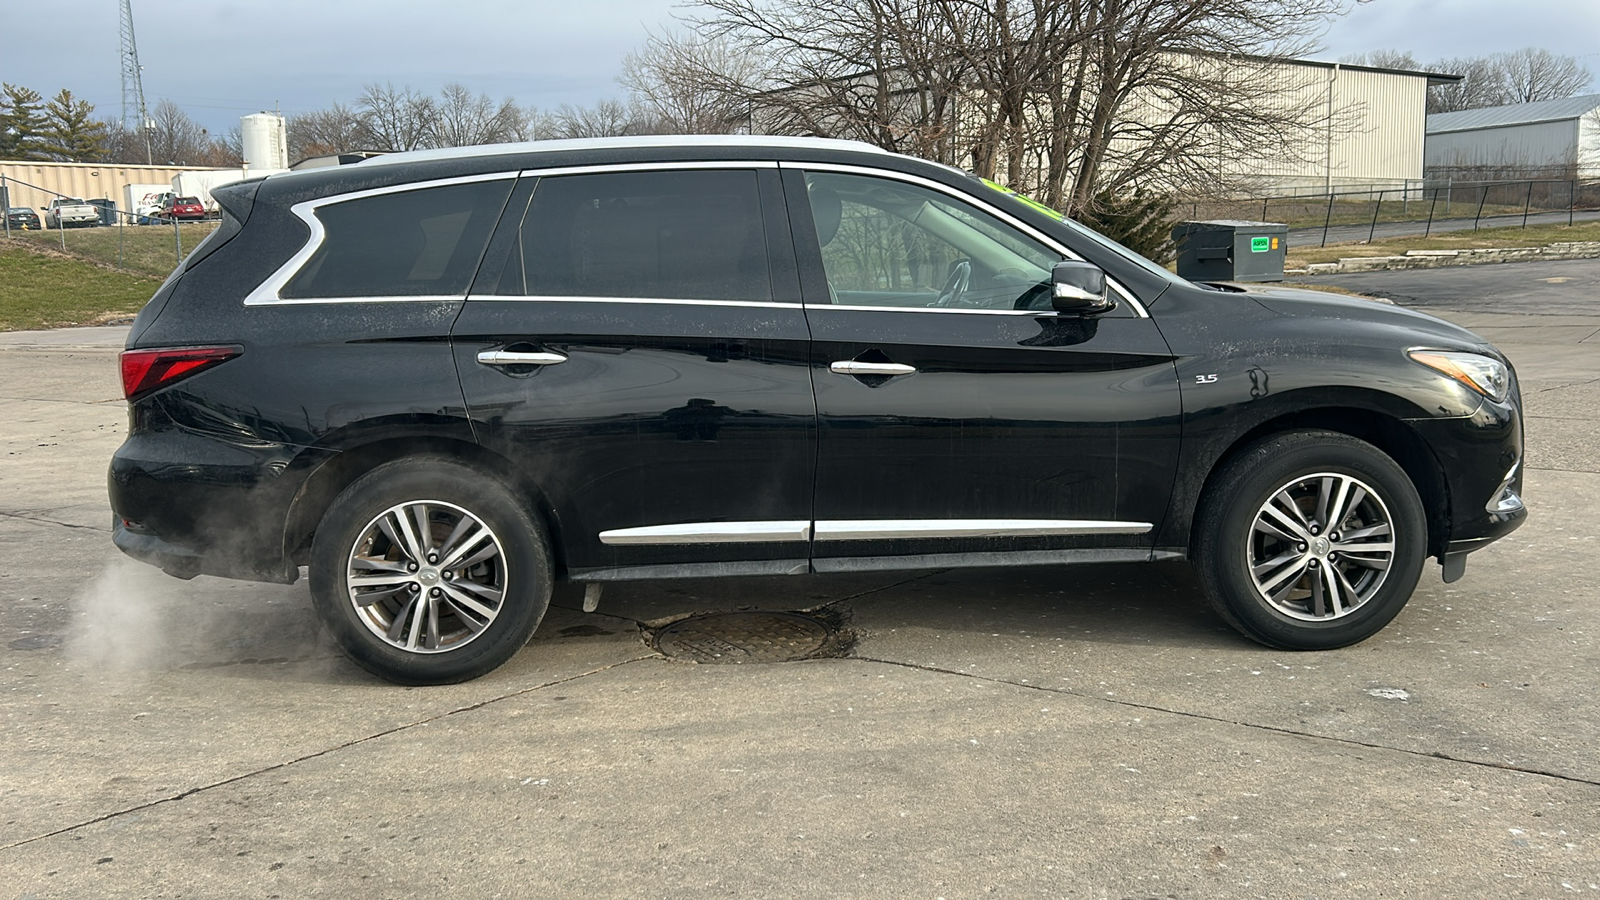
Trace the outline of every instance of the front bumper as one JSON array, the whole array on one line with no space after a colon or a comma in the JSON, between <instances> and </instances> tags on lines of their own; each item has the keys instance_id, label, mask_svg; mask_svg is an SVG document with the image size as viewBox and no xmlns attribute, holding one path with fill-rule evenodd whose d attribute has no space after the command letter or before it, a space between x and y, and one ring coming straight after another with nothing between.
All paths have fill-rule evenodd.
<instances>
[{"instance_id":1,"label":"front bumper","mask_svg":"<svg viewBox=\"0 0 1600 900\"><path fill-rule=\"evenodd\" d=\"M1459 577L1465 554L1478 550L1520 528L1528 513L1521 496L1524 446L1519 393L1514 391L1505 404L1484 400L1472 415L1458 418L1410 420L1409 424L1426 443L1437 461L1445 484L1449 509L1434 512L1435 531L1429 550L1444 564L1448 581L1452 573Z\"/></svg>"}]
</instances>

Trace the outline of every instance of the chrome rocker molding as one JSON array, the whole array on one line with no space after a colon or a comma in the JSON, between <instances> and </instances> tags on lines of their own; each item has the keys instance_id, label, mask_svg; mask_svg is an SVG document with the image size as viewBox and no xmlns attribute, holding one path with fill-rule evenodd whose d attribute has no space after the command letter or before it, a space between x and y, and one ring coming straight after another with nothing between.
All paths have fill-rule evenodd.
<instances>
[{"instance_id":1,"label":"chrome rocker molding","mask_svg":"<svg viewBox=\"0 0 1600 900\"><path fill-rule=\"evenodd\" d=\"M991 537L996 538L1098 534L1144 534L1153 528L1152 523L1090 520L963 519L942 520L824 520L813 522L802 520L688 523L607 530L599 533L600 542L609 545L672 545L722 543L757 543L807 541L815 535L817 541L890 540Z\"/></svg>"},{"instance_id":2,"label":"chrome rocker molding","mask_svg":"<svg viewBox=\"0 0 1600 900\"><path fill-rule=\"evenodd\" d=\"M809 540L811 533L811 522L804 520L770 521L687 523L608 530L600 532L599 537L602 543L609 545L677 545L688 544L784 542Z\"/></svg>"}]
</instances>

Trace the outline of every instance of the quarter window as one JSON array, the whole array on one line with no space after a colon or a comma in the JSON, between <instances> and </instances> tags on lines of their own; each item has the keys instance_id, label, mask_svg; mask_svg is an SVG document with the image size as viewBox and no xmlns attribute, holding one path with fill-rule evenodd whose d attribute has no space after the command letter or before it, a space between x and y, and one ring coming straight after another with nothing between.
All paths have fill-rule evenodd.
<instances>
[{"instance_id":1,"label":"quarter window","mask_svg":"<svg viewBox=\"0 0 1600 900\"><path fill-rule=\"evenodd\" d=\"M755 171L747 170L671 170L555 176L540 179L519 232L518 249L498 287L501 295L770 301L773 295Z\"/></svg>"},{"instance_id":2,"label":"quarter window","mask_svg":"<svg viewBox=\"0 0 1600 900\"><path fill-rule=\"evenodd\" d=\"M513 183L511 179L495 180L402 191L329 204L314 210L326 233L322 245L307 264L280 291L281 298L320 298L451 295L464 296Z\"/></svg>"},{"instance_id":3,"label":"quarter window","mask_svg":"<svg viewBox=\"0 0 1600 900\"><path fill-rule=\"evenodd\" d=\"M1061 255L972 206L926 188L886 179L836 173L807 173L806 183L824 266L834 304L909 308L1050 309L1049 285L1051 268Z\"/></svg>"}]
</instances>

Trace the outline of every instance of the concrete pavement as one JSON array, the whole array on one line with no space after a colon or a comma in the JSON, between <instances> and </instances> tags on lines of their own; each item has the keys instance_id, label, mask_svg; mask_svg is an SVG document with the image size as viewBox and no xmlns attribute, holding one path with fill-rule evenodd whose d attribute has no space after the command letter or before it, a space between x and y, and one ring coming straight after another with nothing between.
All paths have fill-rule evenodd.
<instances>
[{"instance_id":1,"label":"concrete pavement","mask_svg":"<svg viewBox=\"0 0 1600 900\"><path fill-rule=\"evenodd\" d=\"M1204 609L1182 564L648 583L609 586L599 614L557 608L512 664L468 685L408 690L377 682L344 661L313 626L306 589L199 578L185 583L121 558L109 545L102 472L124 429L111 334L0 340L0 763L0 897L359 896L558 896L1547 897L1600 892L1600 685L1593 510L1600 500L1594 411L1600 398L1600 312L1547 292L1549 273L1505 271L1439 295L1407 283L1413 301L1478 329L1513 356L1528 400L1530 523L1471 560L1464 580L1445 586L1431 565L1408 609L1376 639L1341 651L1304 655L1267 650L1241 639ZM763 666L693 666L661 658L640 639L640 623L711 609L822 607L841 612L858 635L853 657ZM1433 279L1456 270L1344 277Z\"/></svg>"}]
</instances>

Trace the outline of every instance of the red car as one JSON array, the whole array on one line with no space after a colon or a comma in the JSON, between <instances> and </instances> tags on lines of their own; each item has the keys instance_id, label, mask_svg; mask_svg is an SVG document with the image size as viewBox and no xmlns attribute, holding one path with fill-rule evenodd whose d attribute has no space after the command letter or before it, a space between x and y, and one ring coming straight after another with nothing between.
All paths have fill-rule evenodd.
<instances>
[{"instance_id":1,"label":"red car","mask_svg":"<svg viewBox=\"0 0 1600 900\"><path fill-rule=\"evenodd\" d=\"M197 220L205 218L205 210L199 199L195 197L176 197L165 201L157 214L159 218L166 220L178 219L183 220Z\"/></svg>"}]
</instances>

